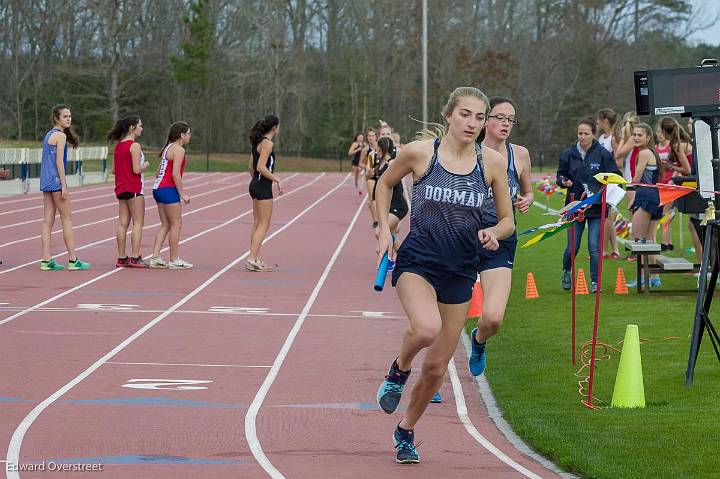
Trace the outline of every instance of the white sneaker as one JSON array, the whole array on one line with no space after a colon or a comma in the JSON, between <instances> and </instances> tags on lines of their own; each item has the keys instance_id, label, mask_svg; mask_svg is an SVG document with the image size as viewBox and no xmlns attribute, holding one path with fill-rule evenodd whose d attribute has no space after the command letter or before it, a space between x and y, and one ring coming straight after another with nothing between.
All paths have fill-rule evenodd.
<instances>
[{"instance_id":1,"label":"white sneaker","mask_svg":"<svg viewBox=\"0 0 720 479\"><path fill-rule=\"evenodd\" d=\"M149 261L149 267L155 269L167 269L169 264L160 257L152 257Z\"/></svg>"},{"instance_id":2,"label":"white sneaker","mask_svg":"<svg viewBox=\"0 0 720 479\"><path fill-rule=\"evenodd\" d=\"M189 269L193 268L193 264L187 262L179 258L177 260L171 261L168 264L169 269Z\"/></svg>"}]
</instances>

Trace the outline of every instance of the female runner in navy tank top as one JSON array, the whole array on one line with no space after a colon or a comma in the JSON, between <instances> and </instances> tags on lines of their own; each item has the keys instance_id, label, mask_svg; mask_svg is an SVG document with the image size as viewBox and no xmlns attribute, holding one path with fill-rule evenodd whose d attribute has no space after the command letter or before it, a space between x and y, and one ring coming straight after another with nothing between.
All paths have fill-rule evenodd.
<instances>
[{"instance_id":1,"label":"female runner in navy tank top","mask_svg":"<svg viewBox=\"0 0 720 479\"><path fill-rule=\"evenodd\" d=\"M254 222L251 233L251 245L250 254L245 266L248 271L263 272L272 271L273 267L263 262L260 258L260 249L269 228L272 214L273 200L272 185L276 182L279 194L283 195L283 189L279 178L274 175L275 159L272 141L279 131L279 119L273 115L268 115L263 119L258 121L250 131L251 153L251 158L249 166L249 171L252 177L249 187L249 193L253 201Z\"/></svg>"},{"instance_id":2,"label":"female runner in navy tank top","mask_svg":"<svg viewBox=\"0 0 720 479\"><path fill-rule=\"evenodd\" d=\"M494 251L479 247L479 257L478 270L484 297L482 315L471 335L472 350L469 360L470 372L477 377L485 370L485 343L488 338L496 334L502 323L511 287L511 277L518 237L514 234L508 238L500 241L498 249ZM516 111L513 101L507 98L495 97L490 99L490 113L484 130L481 134L482 144L502 154L507 171L509 191L512 204L523 214L528 211L534 200L530 175L531 164L528 150L524 147L506 142L516 121ZM482 227L494 226L498 220L492 190L489 191L489 200L485 201L482 211Z\"/></svg>"},{"instance_id":3,"label":"female runner in navy tank top","mask_svg":"<svg viewBox=\"0 0 720 479\"><path fill-rule=\"evenodd\" d=\"M498 249L498 240L510 237L514 229L505 168L501 154L475 143L488 114L488 100L480 90L470 87L461 87L454 90L443 110L443 115L448 124L447 132L442 139L415 141L405 146L391 167L380 178L376 192L380 231L378 243L379 252L378 265L384 252L397 261L393 275L393 282L411 325L404 335L399 356L393 362L377 394L378 405L387 414L395 412L414 358L423 349L428 349L405 416L395 429L394 438L397 463L418 463L419 457L414 445L414 428L434 394L440 387L464 326L477 273L477 240L487 249ZM388 220L392 187L411 172L414 179L412 199L410 232L395 255ZM494 189L499 219L497 225L487 228L482 227L482 208L490 186Z\"/></svg>"}]
</instances>

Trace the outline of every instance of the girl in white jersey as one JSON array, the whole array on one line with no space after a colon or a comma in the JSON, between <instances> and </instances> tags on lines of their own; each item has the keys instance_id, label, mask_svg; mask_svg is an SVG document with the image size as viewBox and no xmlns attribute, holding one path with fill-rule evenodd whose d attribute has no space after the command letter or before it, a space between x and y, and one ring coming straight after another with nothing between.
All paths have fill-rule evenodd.
<instances>
[{"instance_id":1,"label":"girl in white jersey","mask_svg":"<svg viewBox=\"0 0 720 479\"><path fill-rule=\"evenodd\" d=\"M179 242L182 223L182 209L181 202L186 204L190 203L190 197L184 193L182 178L187 161L184 146L189 143L191 136L190 128L187 123L180 121L175 123L170 127L166 144L160 155L161 159L156 180L153 189L153 196L157 204L161 225L156 234L152 257L149 264L151 268L191 269L194 265L179 258ZM163 243L169 236L170 261L166 262L161 258L160 254Z\"/></svg>"}]
</instances>

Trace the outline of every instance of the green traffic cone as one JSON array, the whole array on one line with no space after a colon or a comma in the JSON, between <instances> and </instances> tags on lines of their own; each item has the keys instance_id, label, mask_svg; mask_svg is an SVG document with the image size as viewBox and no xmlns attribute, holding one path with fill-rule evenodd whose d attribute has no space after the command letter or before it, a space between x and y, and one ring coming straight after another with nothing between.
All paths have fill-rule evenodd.
<instances>
[{"instance_id":1,"label":"green traffic cone","mask_svg":"<svg viewBox=\"0 0 720 479\"><path fill-rule=\"evenodd\" d=\"M638 325L627 325L626 332L621 355L612 398L611 406L618 408L645 408L645 400L643 380Z\"/></svg>"}]
</instances>

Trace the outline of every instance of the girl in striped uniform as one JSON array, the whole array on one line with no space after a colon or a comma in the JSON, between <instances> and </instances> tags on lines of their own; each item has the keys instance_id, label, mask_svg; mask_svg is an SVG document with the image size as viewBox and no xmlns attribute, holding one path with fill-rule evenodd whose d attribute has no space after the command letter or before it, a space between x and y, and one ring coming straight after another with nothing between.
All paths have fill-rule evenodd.
<instances>
[{"instance_id":1,"label":"girl in striped uniform","mask_svg":"<svg viewBox=\"0 0 720 479\"><path fill-rule=\"evenodd\" d=\"M472 374L478 376L484 371L486 363L485 346L486 340L495 334L502 324L511 286L511 277L518 237L513 233L509 238L500 241L498 250L479 249L479 257L478 270L484 297L482 314L471 334L472 351L469 360L469 367ZM482 145L501 153L507 174L510 198L512 203L520 213L527 213L534 200L530 175L531 164L528 150L520 145L511 144L507 140L517 122L514 104L509 98L494 97L490 99L490 113L482 136ZM482 213L482 227L493 227L498 220L494 199L494 190L490 190L490 200L485 201Z\"/></svg>"},{"instance_id":2,"label":"girl in striped uniform","mask_svg":"<svg viewBox=\"0 0 720 479\"><path fill-rule=\"evenodd\" d=\"M189 143L191 136L189 124L179 120L170 127L166 144L160 155L161 159L156 180L153 187L153 196L157 204L161 225L156 234L152 257L149 264L151 268L190 269L194 265L179 258L179 242L182 223L182 214L181 201L187 205L191 198L184 193L182 178L187 161L184 146ZM169 237L170 261L166 262L161 257L161 249L166 237Z\"/></svg>"},{"instance_id":3,"label":"girl in striped uniform","mask_svg":"<svg viewBox=\"0 0 720 479\"><path fill-rule=\"evenodd\" d=\"M396 450L396 461L400 463L418 463L419 457L414 442L414 427L441 384L465 323L473 288L477 275L477 243L479 239L485 249L497 250L499 240L509 237L514 230L505 166L501 154L475 143L488 115L488 100L480 90L470 87L461 87L454 90L443 110L443 115L448 124L447 133L441 138L416 141L405 146L390 168L380 178L376 192L380 230L378 242L379 253L378 264L384 253L397 262L391 279L410 322L410 326L404 335L399 355L393 362L377 394L378 405L386 413L391 414L397 407L414 358L423 348L427 350L419 378L414 388L405 416L396 427L393 438ZM414 179L410 231L396 254L388 221L393 186L411 172ZM483 229L482 209L489 187L493 187L498 214L498 224Z\"/></svg>"}]
</instances>

